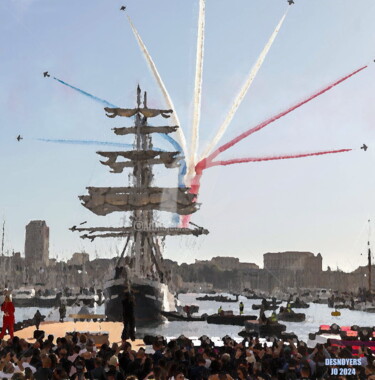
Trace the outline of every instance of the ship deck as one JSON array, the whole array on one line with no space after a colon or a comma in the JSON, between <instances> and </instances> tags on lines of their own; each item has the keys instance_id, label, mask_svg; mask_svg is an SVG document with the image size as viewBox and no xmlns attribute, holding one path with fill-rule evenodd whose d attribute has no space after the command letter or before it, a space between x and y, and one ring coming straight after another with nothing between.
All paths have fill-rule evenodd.
<instances>
[{"instance_id":1,"label":"ship deck","mask_svg":"<svg viewBox=\"0 0 375 380\"><path fill-rule=\"evenodd\" d=\"M41 322L39 329L45 331L45 339L50 334L54 335L56 341L56 337L64 337L67 333L76 331L79 332L88 332L96 334L103 332L107 332L109 336L109 341L111 344L121 342L121 335L123 328L123 323L119 322L47 322ZM30 342L35 342L34 336L35 326L30 326L14 333L15 336L25 339ZM137 339L133 342L129 341L132 345L133 349L137 349L145 346L145 345L142 339ZM4 339L8 339L10 335L5 335Z\"/></svg>"}]
</instances>

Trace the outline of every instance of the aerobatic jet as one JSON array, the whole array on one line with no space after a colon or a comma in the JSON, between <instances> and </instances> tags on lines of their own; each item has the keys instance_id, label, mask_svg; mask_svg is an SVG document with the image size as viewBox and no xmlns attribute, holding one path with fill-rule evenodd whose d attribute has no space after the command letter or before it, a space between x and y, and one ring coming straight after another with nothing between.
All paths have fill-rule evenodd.
<instances>
[{"instance_id":1,"label":"aerobatic jet","mask_svg":"<svg viewBox=\"0 0 375 380\"><path fill-rule=\"evenodd\" d=\"M294 1L295 0L288 0L288 4L290 5L295 4Z\"/></svg>"},{"instance_id":2,"label":"aerobatic jet","mask_svg":"<svg viewBox=\"0 0 375 380\"><path fill-rule=\"evenodd\" d=\"M126 6L121 6L120 10L123 11L125 11L126 10Z\"/></svg>"},{"instance_id":3,"label":"aerobatic jet","mask_svg":"<svg viewBox=\"0 0 375 380\"><path fill-rule=\"evenodd\" d=\"M17 139L18 142L24 138L20 135L18 135L16 139Z\"/></svg>"},{"instance_id":4,"label":"aerobatic jet","mask_svg":"<svg viewBox=\"0 0 375 380\"><path fill-rule=\"evenodd\" d=\"M368 148L369 147L365 144L362 144L364 145L359 149L363 149L365 152Z\"/></svg>"},{"instance_id":5,"label":"aerobatic jet","mask_svg":"<svg viewBox=\"0 0 375 380\"><path fill-rule=\"evenodd\" d=\"M47 71L43 73L43 76L46 77L50 77L50 73L49 75L48 71Z\"/></svg>"}]
</instances>

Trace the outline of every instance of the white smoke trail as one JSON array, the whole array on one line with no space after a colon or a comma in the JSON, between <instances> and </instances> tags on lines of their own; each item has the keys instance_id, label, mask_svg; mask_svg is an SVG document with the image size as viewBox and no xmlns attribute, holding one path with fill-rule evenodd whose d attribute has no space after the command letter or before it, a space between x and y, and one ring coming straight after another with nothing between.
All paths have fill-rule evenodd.
<instances>
[{"instance_id":1,"label":"white smoke trail","mask_svg":"<svg viewBox=\"0 0 375 380\"><path fill-rule=\"evenodd\" d=\"M199 3L198 31L197 38L196 69L195 78L194 101L194 106L192 127L191 148L191 153L189 158L188 169L188 177L194 172L194 168L197 160L197 154L199 139L199 128L201 112L202 83L203 73L204 44L205 32L205 0L200 0Z\"/></svg>"},{"instance_id":2,"label":"white smoke trail","mask_svg":"<svg viewBox=\"0 0 375 380\"><path fill-rule=\"evenodd\" d=\"M168 107L173 110L171 117L174 123L180 127L177 130L177 131L185 157L187 157L187 148L185 136L182 130L178 116L171 98L159 73L153 60L139 34L137 30L131 20L128 14L127 16L129 23L136 38L140 48L145 57L150 69L154 76L162 92Z\"/></svg>"},{"instance_id":3,"label":"white smoke trail","mask_svg":"<svg viewBox=\"0 0 375 380\"><path fill-rule=\"evenodd\" d=\"M210 142L205 151L200 159L205 159L221 139L229 125L242 102L255 78L265 59L285 19L289 8L289 6L287 10L280 20L267 43L258 58L255 64L252 68L249 74L247 79L233 103L231 108L224 121L218 130L213 140Z\"/></svg>"}]
</instances>

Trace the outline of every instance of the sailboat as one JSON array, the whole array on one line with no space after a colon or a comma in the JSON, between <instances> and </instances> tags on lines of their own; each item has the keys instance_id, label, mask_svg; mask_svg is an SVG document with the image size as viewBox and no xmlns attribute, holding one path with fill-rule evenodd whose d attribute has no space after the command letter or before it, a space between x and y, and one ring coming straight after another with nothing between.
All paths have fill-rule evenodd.
<instances>
[{"instance_id":1,"label":"sailboat","mask_svg":"<svg viewBox=\"0 0 375 380\"><path fill-rule=\"evenodd\" d=\"M134 118L134 126L129 127L113 128L114 133L119 136L134 135L133 149L126 151L103 151L97 152L104 160L99 162L111 169L111 173L122 173L127 168L131 170L129 187L88 187L88 195L80 196L83 206L97 215L101 216L116 212L131 212L130 225L123 227L88 227L78 228L74 226L71 230L83 233L80 238L93 240L97 238L124 238L125 242L124 248L114 268L114 273L110 274L104 286L105 304L105 313L110 321L122 321L122 301L125 291L131 290L135 297L135 318L137 326L159 324L163 319L161 312L175 311L176 300L170 289L171 275L164 269L161 240L169 236L193 235L198 236L209 232L205 229L192 223L193 228L165 227L156 222L156 213L165 212L180 215L191 215L199 209L199 205L195 201L196 195L189 192L189 188L184 186L174 187L154 187L153 165L164 165L166 169L178 168L184 158L179 151L162 151L153 147L152 137L154 133L169 134L177 130L179 126L152 126L148 124L148 119L161 116L167 119L173 110L153 109L147 107L147 92L143 97L143 107L141 100L141 88L137 87L137 106L131 109L115 108L105 108L106 114L109 118L120 117Z\"/></svg>"}]
</instances>

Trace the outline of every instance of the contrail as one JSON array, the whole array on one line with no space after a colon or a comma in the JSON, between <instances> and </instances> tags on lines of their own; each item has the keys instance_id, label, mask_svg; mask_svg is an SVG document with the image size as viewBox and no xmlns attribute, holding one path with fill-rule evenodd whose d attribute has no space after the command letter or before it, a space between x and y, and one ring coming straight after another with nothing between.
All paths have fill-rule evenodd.
<instances>
[{"instance_id":1,"label":"contrail","mask_svg":"<svg viewBox=\"0 0 375 380\"><path fill-rule=\"evenodd\" d=\"M249 158L229 159L231 160L217 161L211 162L207 167L207 168L215 166L224 166L242 163L257 162L277 160L290 159L302 158L307 157L324 155L342 153L352 151L352 149L342 149L338 150L334 150L317 152L301 154L289 155L271 156L265 157Z\"/></svg>"},{"instance_id":2,"label":"contrail","mask_svg":"<svg viewBox=\"0 0 375 380\"><path fill-rule=\"evenodd\" d=\"M121 147L129 149L134 149L132 144L110 142L91 140L83 140L61 139L51 139L37 138L38 141L55 143L64 144L87 145L100 145L117 147ZM179 168L178 177L178 187L184 187L185 185L184 181L184 177L186 173L186 164L185 160L181 160L181 163ZM166 134L161 134L164 136L165 135L167 140L173 145L176 150L181 151L181 146L172 138ZM153 147L152 149L156 151L166 152L167 151L159 148Z\"/></svg>"},{"instance_id":3,"label":"contrail","mask_svg":"<svg viewBox=\"0 0 375 380\"><path fill-rule=\"evenodd\" d=\"M231 108L224 121L218 130L215 136L211 142L210 142L202 156L201 159L206 158L222 137L227 129L237 111L248 91L253 82L265 59L277 36L285 19L289 9L289 6L287 10L282 17L272 34L269 40L260 54L255 64L250 71L247 79L233 103Z\"/></svg>"},{"instance_id":4,"label":"contrail","mask_svg":"<svg viewBox=\"0 0 375 380\"><path fill-rule=\"evenodd\" d=\"M186 167L187 167L185 159L182 159L179 167L178 176L178 186L181 187L185 187L184 176L185 178L186 172ZM167 141L171 143L176 150L181 152L182 150L182 148L179 143L167 134L161 134Z\"/></svg>"},{"instance_id":5,"label":"contrail","mask_svg":"<svg viewBox=\"0 0 375 380\"><path fill-rule=\"evenodd\" d=\"M249 129L227 143L223 145L218 148L206 158L202 160L196 165L196 170L198 166L198 168L203 169L211 162L220 154L250 135L262 129L268 125L279 119L312 100L328 91L344 81L355 75L368 67L367 65L366 65L334 82L328 86L321 90L315 93L306 99L300 102L286 110L261 123L254 127Z\"/></svg>"},{"instance_id":6,"label":"contrail","mask_svg":"<svg viewBox=\"0 0 375 380\"><path fill-rule=\"evenodd\" d=\"M120 143L109 142L90 140L82 140L60 139L51 139L37 138L38 141L55 143L64 144L86 145L101 145L117 147L122 147L130 149L134 148L132 144L128 144ZM157 148L152 148L156 150L161 150Z\"/></svg>"},{"instance_id":7,"label":"contrail","mask_svg":"<svg viewBox=\"0 0 375 380\"><path fill-rule=\"evenodd\" d=\"M171 117L174 123L180 127L177 131L183 149L182 150L186 158L187 156L187 149L186 140L183 132L181 126L178 116L171 98L159 73L153 60L139 34L137 30L131 20L128 14L127 15L129 23L136 38L139 46L146 59L151 71L153 74L162 92L168 107L174 111Z\"/></svg>"},{"instance_id":8,"label":"contrail","mask_svg":"<svg viewBox=\"0 0 375 380\"><path fill-rule=\"evenodd\" d=\"M290 155L285 155L251 158L242 158L226 160L218 161L211 161L206 164L206 166L198 166L196 169L196 175L192 178L190 190L190 193L196 194L195 200L196 202L199 192L204 168L205 169L216 166L226 166L236 164L254 162L270 161L274 160L293 159L331 154L335 154L348 152L354 149L341 149L339 150L334 150L300 154ZM192 215L184 215L181 219L181 227L187 228Z\"/></svg>"},{"instance_id":9,"label":"contrail","mask_svg":"<svg viewBox=\"0 0 375 380\"><path fill-rule=\"evenodd\" d=\"M107 146L120 147L129 149L133 149L133 145L131 144L120 143L108 142L92 140L83 140L61 139L51 139L37 138L36 140L44 142L53 143L65 144L84 145L103 145ZM178 187L185 187L184 181L184 177L186 173L186 165L185 160L181 160L181 164L179 168L178 179ZM172 216L172 223L177 226L179 224L180 218L179 214L175 213ZM178 147L174 143L178 144L178 143L167 135L171 140L175 141L173 142L169 140L178 150ZM151 149L158 151L166 151L159 148L154 147Z\"/></svg>"},{"instance_id":10,"label":"contrail","mask_svg":"<svg viewBox=\"0 0 375 380\"><path fill-rule=\"evenodd\" d=\"M205 37L205 0L199 0L199 7L198 29L197 40L196 65L195 79L194 100L194 106L192 126L191 148L191 152L189 160L188 171L188 176L194 175L194 167L196 163L197 159L197 153L199 141L199 128L201 113L202 84L203 76L204 41Z\"/></svg>"},{"instance_id":11,"label":"contrail","mask_svg":"<svg viewBox=\"0 0 375 380\"><path fill-rule=\"evenodd\" d=\"M118 107L103 99L97 97L87 92L82 90L63 81L55 77L53 77L53 79L70 88L71 88L88 97L95 101L96 101L112 108L118 108Z\"/></svg>"},{"instance_id":12,"label":"contrail","mask_svg":"<svg viewBox=\"0 0 375 380\"><path fill-rule=\"evenodd\" d=\"M121 147L126 147L129 145L130 149L133 145L125 144L110 143L100 142L95 141L91 142L84 140L48 140L50 142L55 142L71 144L101 145L109 145ZM59 79L54 77L55 80L68 87L84 95L89 97L91 99L113 108L119 108L119 107L105 100L95 96L83 90L69 84ZM171 143L173 147L177 150L182 152L183 150L179 143L174 139L167 134L160 133L161 136L170 143ZM179 169L179 187L185 187L184 178L186 171L181 175L181 171L183 171L182 167L186 167L185 159L183 159L183 165ZM43 139L39 141L47 141L47 140Z\"/></svg>"}]
</instances>

